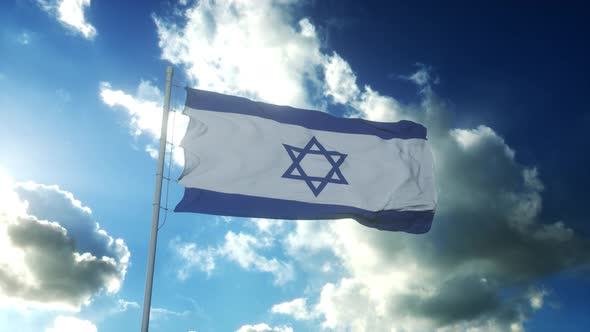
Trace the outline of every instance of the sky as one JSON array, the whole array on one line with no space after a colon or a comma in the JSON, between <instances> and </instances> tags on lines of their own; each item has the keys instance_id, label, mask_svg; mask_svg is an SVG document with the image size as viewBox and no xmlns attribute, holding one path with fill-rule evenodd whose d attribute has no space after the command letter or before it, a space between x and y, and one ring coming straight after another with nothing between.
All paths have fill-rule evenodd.
<instances>
[{"instance_id":1,"label":"sky","mask_svg":"<svg viewBox=\"0 0 590 332\"><path fill-rule=\"evenodd\" d=\"M168 138L175 146L168 155L163 205L171 209L163 215L159 232L150 331L235 331L240 332L355 331L587 331L590 327L590 227L585 213L590 179L587 174L590 121L587 98L588 10L582 2L528 1L442 1L256 0L162 1L12 0L0 2L0 321L0 332L134 331L140 328L166 66L175 67ZM426 126L435 159L439 200L432 229L423 235L378 231L349 220L299 221L238 218L170 212L184 191L176 181L184 164L180 142L188 120L182 113L186 86L241 96L265 102L324 111L339 116L384 121L413 120Z\"/></svg>"}]
</instances>

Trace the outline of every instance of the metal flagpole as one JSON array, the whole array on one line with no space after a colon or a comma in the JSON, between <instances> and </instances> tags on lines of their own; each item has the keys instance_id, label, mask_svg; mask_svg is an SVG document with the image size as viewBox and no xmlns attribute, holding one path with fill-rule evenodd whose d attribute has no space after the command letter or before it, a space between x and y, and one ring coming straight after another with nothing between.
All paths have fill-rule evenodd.
<instances>
[{"instance_id":1,"label":"metal flagpole","mask_svg":"<svg viewBox=\"0 0 590 332\"><path fill-rule=\"evenodd\" d=\"M159 220L163 173L164 164L167 141L167 129L170 104L171 87L172 83L173 70L173 66L168 66L166 80L165 98L162 119L162 123L157 167L156 184L152 214L152 218L151 233L149 249L147 265L146 280L144 298L142 322L141 332L148 332L151 303L153 280L157 240Z\"/></svg>"}]
</instances>

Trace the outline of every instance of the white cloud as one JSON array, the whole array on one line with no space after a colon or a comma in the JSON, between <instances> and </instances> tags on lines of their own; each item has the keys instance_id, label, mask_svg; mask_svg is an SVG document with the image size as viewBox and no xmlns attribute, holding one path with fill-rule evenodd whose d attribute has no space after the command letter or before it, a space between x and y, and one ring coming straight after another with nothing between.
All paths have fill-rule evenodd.
<instances>
[{"instance_id":1,"label":"white cloud","mask_svg":"<svg viewBox=\"0 0 590 332\"><path fill-rule=\"evenodd\" d=\"M297 320L308 320L317 317L317 313L311 312L308 308L307 303L305 298L297 298L291 301L281 303L274 305L271 309L271 313L277 313L291 316Z\"/></svg>"},{"instance_id":2,"label":"white cloud","mask_svg":"<svg viewBox=\"0 0 590 332\"><path fill-rule=\"evenodd\" d=\"M45 332L98 332L97 328L91 321L79 319L74 317L61 316L57 316L54 321L53 326L46 329L45 328Z\"/></svg>"},{"instance_id":3,"label":"white cloud","mask_svg":"<svg viewBox=\"0 0 590 332\"><path fill-rule=\"evenodd\" d=\"M142 80L138 86L135 96L126 93L121 90L116 90L112 89L111 84L106 82L100 83L99 92L102 101L108 106L112 108L123 110L129 118L129 126L131 129L131 135L136 136L145 135L152 139L154 143L146 145L145 149L152 158L157 158L156 140L159 140L160 136L162 119L163 99L163 95L158 87L154 85L149 81ZM168 128L168 141L171 141L175 146L179 145L188 125L188 117L176 112L169 115ZM184 156L181 149L175 148L173 152L173 160L180 165L184 165Z\"/></svg>"},{"instance_id":4,"label":"white cloud","mask_svg":"<svg viewBox=\"0 0 590 332\"><path fill-rule=\"evenodd\" d=\"M268 324L264 323L259 323L261 324L251 325L245 325L239 328L236 332L293 332L293 328L286 326L282 326L270 327Z\"/></svg>"},{"instance_id":5,"label":"white cloud","mask_svg":"<svg viewBox=\"0 0 590 332\"><path fill-rule=\"evenodd\" d=\"M548 293L547 291L543 290L534 290L529 293L529 299L530 305L532 309L537 310L543 307L544 303L544 300Z\"/></svg>"},{"instance_id":6,"label":"white cloud","mask_svg":"<svg viewBox=\"0 0 590 332\"><path fill-rule=\"evenodd\" d=\"M64 26L72 31L79 33L87 39L92 39L97 35L96 28L86 21L84 11L86 7L90 7L92 1L88 0L37 0L37 2L41 8L54 17Z\"/></svg>"},{"instance_id":7,"label":"white cloud","mask_svg":"<svg viewBox=\"0 0 590 332\"><path fill-rule=\"evenodd\" d=\"M422 236L374 231L351 222L298 222L285 241L287 252L302 262L328 251L336 257L348 274L335 283L325 283L316 308L323 316L323 327L339 330L362 331L389 331L393 329L412 331L432 330L443 331L467 330L472 331L524 331L523 321L542 305L545 293L521 291L508 299L501 294L504 287L517 287L523 281L530 286L540 276L588 261L590 257L582 252L589 242L579 238L563 223L540 223L542 184L535 169L521 166L515 161L515 153L493 129L483 125L473 130L450 128L446 119L444 104L439 103L433 90L422 94L424 99L419 107L405 105L366 87L359 100L350 103L361 115L375 120L412 119L423 123L430 129L429 136L436 156L439 186L445 194L440 203L432 231Z\"/></svg>"},{"instance_id":8,"label":"white cloud","mask_svg":"<svg viewBox=\"0 0 590 332\"><path fill-rule=\"evenodd\" d=\"M322 327L328 329L358 331L385 331L391 329L391 324L383 309L379 310L382 305L377 298L370 298L369 289L357 280L351 279L342 279L338 285L329 283L324 286L321 292L321 298L317 308L324 316ZM403 320L403 317L396 317L397 321L397 327L405 328Z\"/></svg>"},{"instance_id":9,"label":"white cloud","mask_svg":"<svg viewBox=\"0 0 590 332\"><path fill-rule=\"evenodd\" d=\"M374 121L398 121L403 119L407 119L406 114L402 114L402 107L398 101L391 97L385 96L380 94L369 86L365 86L364 91L359 96L359 98L350 102L351 106L356 109L358 113L356 115L363 118Z\"/></svg>"},{"instance_id":10,"label":"white cloud","mask_svg":"<svg viewBox=\"0 0 590 332\"><path fill-rule=\"evenodd\" d=\"M542 183L534 167L526 167L516 162L516 153L496 131L485 125L472 129L452 127L451 114L431 87L436 81L427 65L405 78L416 84L421 101L418 105L402 103L370 86L358 86L356 75L349 64L335 52L324 54L315 28L309 19L298 19L291 16L294 1L239 2L222 0L217 2L201 1L183 9L178 17L154 17L163 58L183 68L196 87L291 106L326 106L318 98L326 95L331 103L344 105L356 116L377 121L414 120L427 126L437 165L438 185L441 191L435 222L430 232L420 236L371 230L352 221L322 222L297 222L295 228L282 243L288 253L310 272L317 272L325 265L321 258L329 255L334 269L344 271L337 279L325 283L317 295L320 300L314 306L326 328L351 331L520 331L540 301L519 288L532 285L539 278L588 261L588 241L580 238L562 222L552 223L540 219ZM275 273L281 270L281 262L261 256L258 252L270 246L266 238L229 232L217 252L247 269ZM257 221L258 235L264 235L268 223ZM509 297L504 293L505 288L515 289ZM259 329L271 329L265 323Z\"/></svg>"},{"instance_id":11,"label":"white cloud","mask_svg":"<svg viewBox=\"0 0 590 332\"><path fill-rule=\"evenodd\" d=\"M290 0L273 1L263 0L254 2L222 0L214 2L200 1L188 7L180 17L166 18L154 16L163 58L183 68L194 86L198 88L248 97L267 102L309 108L318 105L317 100L323 95L321 77L327 58L320 50L320 42L313 25L308 18L301 18L295 27L284 23L291 18L284 9L295 2ZM162 95L150 82L142 81L135 95L112 88L110 83L103 82L99 88L102 101L109 106L125 110L130 117L129 125L134 136L144 135L157 140L160 134ZM177 123L174 142L177 146L184 133L189 119L179 114L176 118ZM174 160L183 166L183 156L180 149L175 149ZM145 151L152 157L157 155L154 145L147 145ZM307 85L318 87L318 89L306 89ZM335 53L330 59L337 59ZM181 19L181 24L174 19Z\"/></svg>"},{"instance_id":12,"label":"white cloud","mask_svg":"<svg viewBox=\"0 0 590 332\"><path fill-rule=\"evenodd\" d=\"M212 248L202 249L198 249L196 243L181 243L178 238L171 242L171 247L182 262L182 267L177 270L177 277L182 280L186 280L190 275L190 273L195 267L204 272L211 274L215 267L215 259L217 252Z\"/></svg>"},{"instance_id":13,"label":"white cloud","mask_svg":"<svg viewBox=\"0 0 590 332\"><path fill-rule=\"evenodd\" d=\"M87 304L94 295L100 292L112 294L118 292L125 277L130 255L125 242L121 239L114 239L93 220L90 208L86 207L69 192L63 190L56 186L47 186L31 182L23 183L14 183L7 175L0 175L0 257L0 305L19 308L40 308L56 310L79 310L82 305Z\"/></svg>"},{"instance_id":14,"label":"white cloud","mask_svg":"<svg viewBox=\"0 0 590 332\"><path fill-rule=\"evenodd\" d=\"M335 52L332 56L328 57L324 66L324 77L325 81L324 94L333 98L334 102L340 104L347 104L357 99L360 93L359 89L356 83L356 76L353 72L348 63Z\"/></svg>"},{"instance_id":15,"label":"white cloud","mask_svg":"<svg viewBox=\"0 0 590 332\"><path fill-rule=\"evenodd\" d=\"M219 216L219 220L220 218L223 222L227 223L230 223L232 221L233 217L227 216Z\"/></svg>"},{"instance_id":16,"label":"white cloud","mask_svg":"<svg viewBox=\"0 0 590 332\"><path fill-rule=\"evenodd\" d=\"M491 141L498 145L503 147L503 151L507 158L514 159L515 153L505 142L503 138L498 135L493 129L484 125L480 125L475 129L468 130L462 129L452 129L449 134L460 144L463 149L477 149L481 144L485 144ZM532 174L530 178L536 178Z\"/></svg>"},{"instance_id":17,"label":"white cloud","mask_svg":"<svg viewBox=\"0 0 590 332\"><path fill-rule=\"evenodd\" d=\"M209 274L214 270L216 258L225 258L230 261L235 263L245 270L271 273L274 277L275 284L281 285L295 278L295 274L294 269L291 263L281 261L275 258L268 258L259 253L260 250L269 249L274 245L273 240L268 237L255 237L251 235L240 233L236 234L230 231L225 236L224 243L216 248L209 247L205 249L198 249L197 243L183 243L178 239L172 240L171 245L176 255L181 261L181 266L178 270L177 277L182 280L187 279L192 271L196 268Z\"/></svg>"},{"instance_id":18,"label":"white cloud","mask_svg":"<svg viewBox=\"0 0 590 332\"><path fill-rule=\"evenodd\" d=\"M297 221L295 230L288 235L285 240L285 244L287 251L291 256L295 256L309 252L313 254L323 250L331 250L336 241L334 235L326 231L327 224L332 222L324 221L313 221Z\"/></svg>"},{"instance_id":19,"label":"white cloud","mask_svg":"<svg viewBox=\"0 0 590 332\"><path fill-rule=\"evenodd\" d=\"M187 310L180 312L175 311L163 308L159 308L155 307L150 309L150 321L152 320L156 321L157 320L166 320L171 318L172 317L184 317L189 315L190 311Z\"/></svg>"},{"instance_id":20,"label":"white cloud","mask_svg":"<svg viewBox=\"0 0 590 332\"><path fill-rule=\"evenodd\" d=\"M280 285L295 279L293 266L289 263L281 262L275 258L269 259L257 253L255 249L259 249L265 247L269 247L271 244L269 240L265 238L257 238L247 234L242 233L236 234L230 231L226 234L224 246L220 248L220 253L230 260L235 262L244 269L264 272L268 272L274 275L276 284Z\"/></svg>"},{"instance_id":21,"label":"white cloud","mask_svg":"<svg viewBox=\"0 0 590 332\"><path fill-rule=\"evenodd\" d=\"M421 105L405 105L366 86L361 93L334 99L334 103L345 101L362 117L379 121L415 120L429 127L429 136L436 158L439 187L445 194L440 203L432 231L418 239L410 235L378 232L364 228L353 222L322 223L298 222L295 230L286 239L285 244L288 252L309 268L309 258L329 251L339 260L347 273L339 282L324 284L316 309L324 316L323 327L354 331L388 331L393 328L410 331L439 330L524 331L523 322L533 314L524 303L530 300L530 308L535 309L542 305L542 295L528 296L524 290L510 298L501 296L503 287L513 287L524 280L531 284L539 276L588 261L590 257L579 250L588 246L587 240L578 238L563 222L541 223L539 219L543 186L535 168L528 168L516 163L515 153L493 129L483 125L473 129L455 129L450 126L448 111L431 88L431 76L424 66L409 79L419 86L422 99ZM341 63L343 80L345 85L355 81L355 76ZM327 95L333 95L335 88L327 84ZM468 238L453 235L469 233ZM446 243L447 247L437 249L440 243Z\"/></svg>"},{"instance_id":22,"label":"white cloud","mask_svg":"<svg viewBox=\"0 0 590 332\"><path fill-rule=\"evenodd\" d=\"M432 68L420 63L416 63L419 68L416 72L408 76L401 75L400 77L408 80L414 83L420 87L429 88L431 84L438 84L439 82L438 77L432 77Z\"/></svg>"},{"instance_id":23,"label":"white cloud","mask_svg":"<svg viewBox=\"0 0 590 332\"><path fill-rule=\"evenodd\" d=\"M146 90L145 86L150 84L143 81L139 84L137 96L130 95L120 90L113 90L109 82L100 82L100 96L103 102L110 107L122 107L130 115L130 126L132 130L132 135L137 136L145 132L148 135L155 138L159 138L161 123L161 116L163 99L152 96L155 92L158 97L162 95L155 85L150 94L146 94ZM147 96L151 97L148 99L144 98Z\"/></svg>"},{"instance_id":24,"label":"white cloud","mask_svg":"<svg viewBox=\"0 0 590 332\"><path fill-rule=\"evenodd\" d=\"M157 148L156 150L156 147L152 145L146 145L145 147L145 151L148 153L151 158L156 159L158 158L158 154L159 152Z\"/></svg>"},{"instance_id":25,"label":"white cloud","mask_svg":"<svg viewBox=\"0 0 590 332\"><path fill-rule=\"evenodd\" d=\"M196 87L203 89L249 97L263 101L300 107L310 107L314 103L305 86L309 83L317 83L318 77L317 70L323 61L323 56L319 50L320 44L313 26L308 19L301 19L295 28L285 22L292 20L289 13L291 1L238 1L222 0L213 2L209 1L200 1L183 13L181 17L171 18L154 17L157 28L163 58L184 68ZM174 19L180 19L180 24Z\"/></svg>"},{"instance_id":26,"label":"white cloud","mask_svg":"<svg viewBox=\"0 0 590 332\"><path fill-rule=\"evenodd\" d=\"M251 218L250 220L254 225L259 233L267 234L267 235L279 233L285 230L285 228L287 221L283 220L272 219L260 218Z\"/></svg>"},{"instance_id":27,"label":"white cloud","mask_svg":"<svg viewBox=\"0 0 590 332\"><path fill-rule=\"evenodd\" d=\"M138 303L134 301L126 301L122 299L118 299L117 304L117 312L124 312L130 309L139 309L140 307L139 303Z\"/></svg>"}]
</instances>

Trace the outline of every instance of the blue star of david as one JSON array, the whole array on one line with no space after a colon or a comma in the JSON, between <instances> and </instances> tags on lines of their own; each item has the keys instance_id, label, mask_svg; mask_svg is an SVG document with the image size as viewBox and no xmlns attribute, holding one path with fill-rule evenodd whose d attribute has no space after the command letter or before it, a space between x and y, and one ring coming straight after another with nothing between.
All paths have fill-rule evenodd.
<instances>
[{"instance_id":1,"label":"blue star of david","mask_svg":"<svg viewBox=\"0 0 590 332\"><path fill-rule=\"evenodd\" d=\"M321 193L328 183L343 184L348 185L347 181L344 177L339 168L344 161L347 155L336 151L327 151L314 136L304 148L300 148L283 144L293 163L285 172L282 176L284 178L300 180L304 180L312 192L316 197ZM323 155L332 166L325 177L308 176L305 171L301 166L301 162L307 154L318 155Z\"/></svg>"}]
</instances>

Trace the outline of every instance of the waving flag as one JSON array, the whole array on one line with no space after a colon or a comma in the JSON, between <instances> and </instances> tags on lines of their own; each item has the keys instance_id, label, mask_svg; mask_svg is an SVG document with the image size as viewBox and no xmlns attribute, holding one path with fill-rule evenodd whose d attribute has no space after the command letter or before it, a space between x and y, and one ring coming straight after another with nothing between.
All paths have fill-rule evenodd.
<instances>
[{"instance_id":1,"label":"waving flag","mask_svg":"<svg viewBox=\"0 0 590 332\"><path fill-rule=\"evenodd\" d=\"M182 143L185 155L185 169L178 182L185 187L184 197L174 211L245 217L259 217L281 219L329 219L352 218L364 225L383 230L423 233L430 229L436 203L433 162L425 127L410 121L385 123L335 117L326 113L256 102L243 98L187 88L187 98L184 113L190 117L190 123Z\"/></svg>"}]
</instances>

